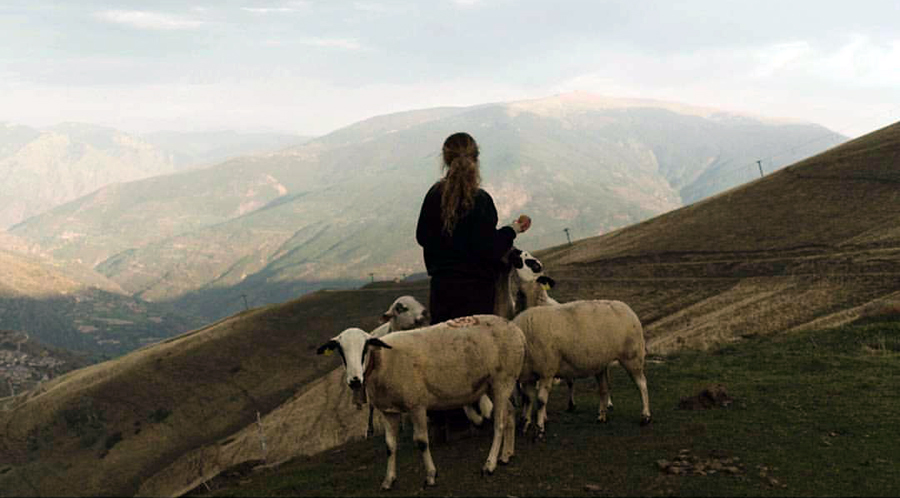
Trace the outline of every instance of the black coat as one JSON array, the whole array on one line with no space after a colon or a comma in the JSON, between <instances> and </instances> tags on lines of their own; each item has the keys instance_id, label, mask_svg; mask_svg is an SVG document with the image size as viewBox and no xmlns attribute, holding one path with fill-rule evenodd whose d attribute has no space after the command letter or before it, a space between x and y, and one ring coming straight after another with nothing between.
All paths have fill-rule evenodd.
<instances>
[{"instance_id":1,"label":"black coat","mask_svg":"<svg viewBox=\"0 0 900 498\"><path fill-rule=\"evenodd\" d=\"M491 195L479 188L472 209L458 221L452 235L444 234L441 216L442 182L438 182L428 191L422 205L417 225L416 238L423 251L426 268L431 280L431 295L429 303L433 324L450 318L482 313L493 313L494 287L497 277L505 270L500 261L512 246L516 233L509 225L497 229L498 217Z\"/></svg>"}]
</instances>

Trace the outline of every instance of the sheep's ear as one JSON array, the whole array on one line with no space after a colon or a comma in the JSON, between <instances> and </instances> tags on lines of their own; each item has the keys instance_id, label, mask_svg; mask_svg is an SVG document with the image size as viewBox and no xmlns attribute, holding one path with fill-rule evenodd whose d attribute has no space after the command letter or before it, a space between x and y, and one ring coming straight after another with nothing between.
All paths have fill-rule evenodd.
<instances>
[{"instance_id":1,"label":"sheep's ear","mask_svg":"<svg viewBox=\"0 0 900 498\"><path fill-rule=\"evenodd\" d=\"M332 339L327 342L321 346L317 350L317 354L322 355L322 354L329 355L333 352L333 350L339 347L339 343L335 340Z\"/></svg>"},{"instance_id":2,"label":"sheep's ear","mask_svg":"<svg viewBox=\"0 0 900 498\"><path fill-rule=\"evenodd\" d=\"M373 337L367 340L366 344L369 346L392 349L392 347L382 341L378 338Z\"/></svg>"},{"instance_id":3,"label":"sheep's ear","mask_svg":"<svg viewBox=\"0 0 900 498\"><path fill-rule=\"evenodd\" d=\"M552 288L556 285L555 280L548 276L542 275L538 277L536 281L540 284L546 287Z\"/></svg>"},{"instance_id":4,"label":"sheep's ear","mask_svg":"<svg viewBox=\"0 0 900 498\"><path fill-rule=\"evenodd\" d=\"M513 267L520 269L524 267L524 263L521 257L522 251L516 248L513 248L510 253L509 260Z\"/></svg>"}]
</instances>

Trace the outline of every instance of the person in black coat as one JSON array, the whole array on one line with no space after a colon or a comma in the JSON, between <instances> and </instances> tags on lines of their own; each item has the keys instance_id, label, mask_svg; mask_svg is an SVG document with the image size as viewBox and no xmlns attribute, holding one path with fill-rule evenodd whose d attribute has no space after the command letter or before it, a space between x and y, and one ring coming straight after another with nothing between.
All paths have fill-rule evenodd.
<instances>
[{"instance_id":1,"label":"person in black coat","mask_svg":"<svg viewBox=\"0 0 900 498\"><path fill-rule=\"evenodd\" d=\"M479 154L477 143L469 134L461 132L452 135L445 140L442 151L444 177L430 188L422 204L416 230L417 243L422 247L427 272L430 277L429 309L433 325L450 319L478 314L494 314L497 277L505 270L499 260L511 249L515 237L529 228L532 220L523 214L515 222L497 229L498 217L492 197L480 187ZM469 427L469 422L462 409L428 412L440 441L450 440L450 427Z\"/></svg>"},{"instance_id":2,"label":"person in black coat","mask_svg":"<svg viewBox=\"0 0 900 498\"><path fill-rule=\"evenodd\" d=\"M503 269L500 260L510 249L516 236L529 228L532 220L523 214L515 222L497 229L498 217L492 197L480 187L479 154L477 143L469 134L461 132L452 135L445 140L442 151L444 177L430 188L423 201L417 225L416 238L423 251L427 273L431 277L429 307L433 325L449 319L477 314L494 314L495 282Z\"/></svg>"}]
</instances>

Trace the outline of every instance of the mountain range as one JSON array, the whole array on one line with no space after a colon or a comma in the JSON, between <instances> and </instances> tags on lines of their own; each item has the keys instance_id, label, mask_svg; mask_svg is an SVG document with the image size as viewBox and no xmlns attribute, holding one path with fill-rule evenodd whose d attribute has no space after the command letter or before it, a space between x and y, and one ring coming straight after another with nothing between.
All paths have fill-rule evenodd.
<instances>
[{"instance_id":1,"label":"mountain range","mask_svg":"<svg viewBox=\"0 0 900 498\"><path fill-rule=\"evenodd\" d=\"M520 248L535 249L608 232L649 218L735 186L843 141L845 137L813 124L779 121L656 101L611 99L576 93L529 101L413 111L372 118L308 142L271 153L230 159L214 166L108 186L12 226L9 233L35 244L56 260L80 262L120 285L127 293L150 302L171 302L188 314L217 319L252 305L283 301L321 287L354 287L365 281L402 278L422 271L421 251L412 238L423 193L440 177L440 145L446 136L460 130L470 131L480 144L483 185L494 198L502 224L525 212L533 217L534 227L516 242Z\"/></svg>"},{"instance_id":2,"label":"mountain range","mask_svg":"<svg viewBox=\"0 0 900 498\"><path fill-rule=\"evenodd\" d=\"M78 123L66 123L40 129L19 125L0 123L0 229L6 228L58 205L79 198L107 185L137 180L213 164L234 156L241 156L278 149L301 143L308 138L276 133L198 132L160 132L143 135L133 134L102 126Z\"/></svg>"}]
</instances>

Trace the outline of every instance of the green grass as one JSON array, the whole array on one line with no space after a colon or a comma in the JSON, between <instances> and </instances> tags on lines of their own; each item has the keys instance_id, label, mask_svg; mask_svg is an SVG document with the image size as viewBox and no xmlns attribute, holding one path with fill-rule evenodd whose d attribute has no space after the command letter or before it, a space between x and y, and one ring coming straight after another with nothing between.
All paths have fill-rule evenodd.
<instances>
[{"instance_id":1,"label":"green grass","mask_svg":"<svg viewBox=\"0 0 900 498\"><path fill-rule=\"evenodd\" d=\"M684 352L647 366L654 423L644 428L638 425L640 402L636 389L622 369L615 367L612 382L615 408L608 425L595 424L597 399L592 379L576 383L578 411L565 413L565 386L558 386L551 394L547 441L537 442L519 436L513 461L485 479L479 473L491 442L487 433L432 446L432 453L439 471L437 487L423 490L424 470L408 429L403 433L398 456L398 481L391 495L454 496L602 496L609 495L750 496L897 496L900 492L900 389L896 386L900 369L900 324L895 320L807 333L751 338L710 353ZM262 472L231 472L196 490L216 496L377 496L387 463L382 436L372 440L355 442L313 457L301 458ZM681 452L685 460L738 462L736 472L718 471L704 475L673 475L661 470L658 460L675 461ZM713 384L722 384L734 401L726 407L698 410L679 409L679 402Z\"/></svg>"}]
</instances>

